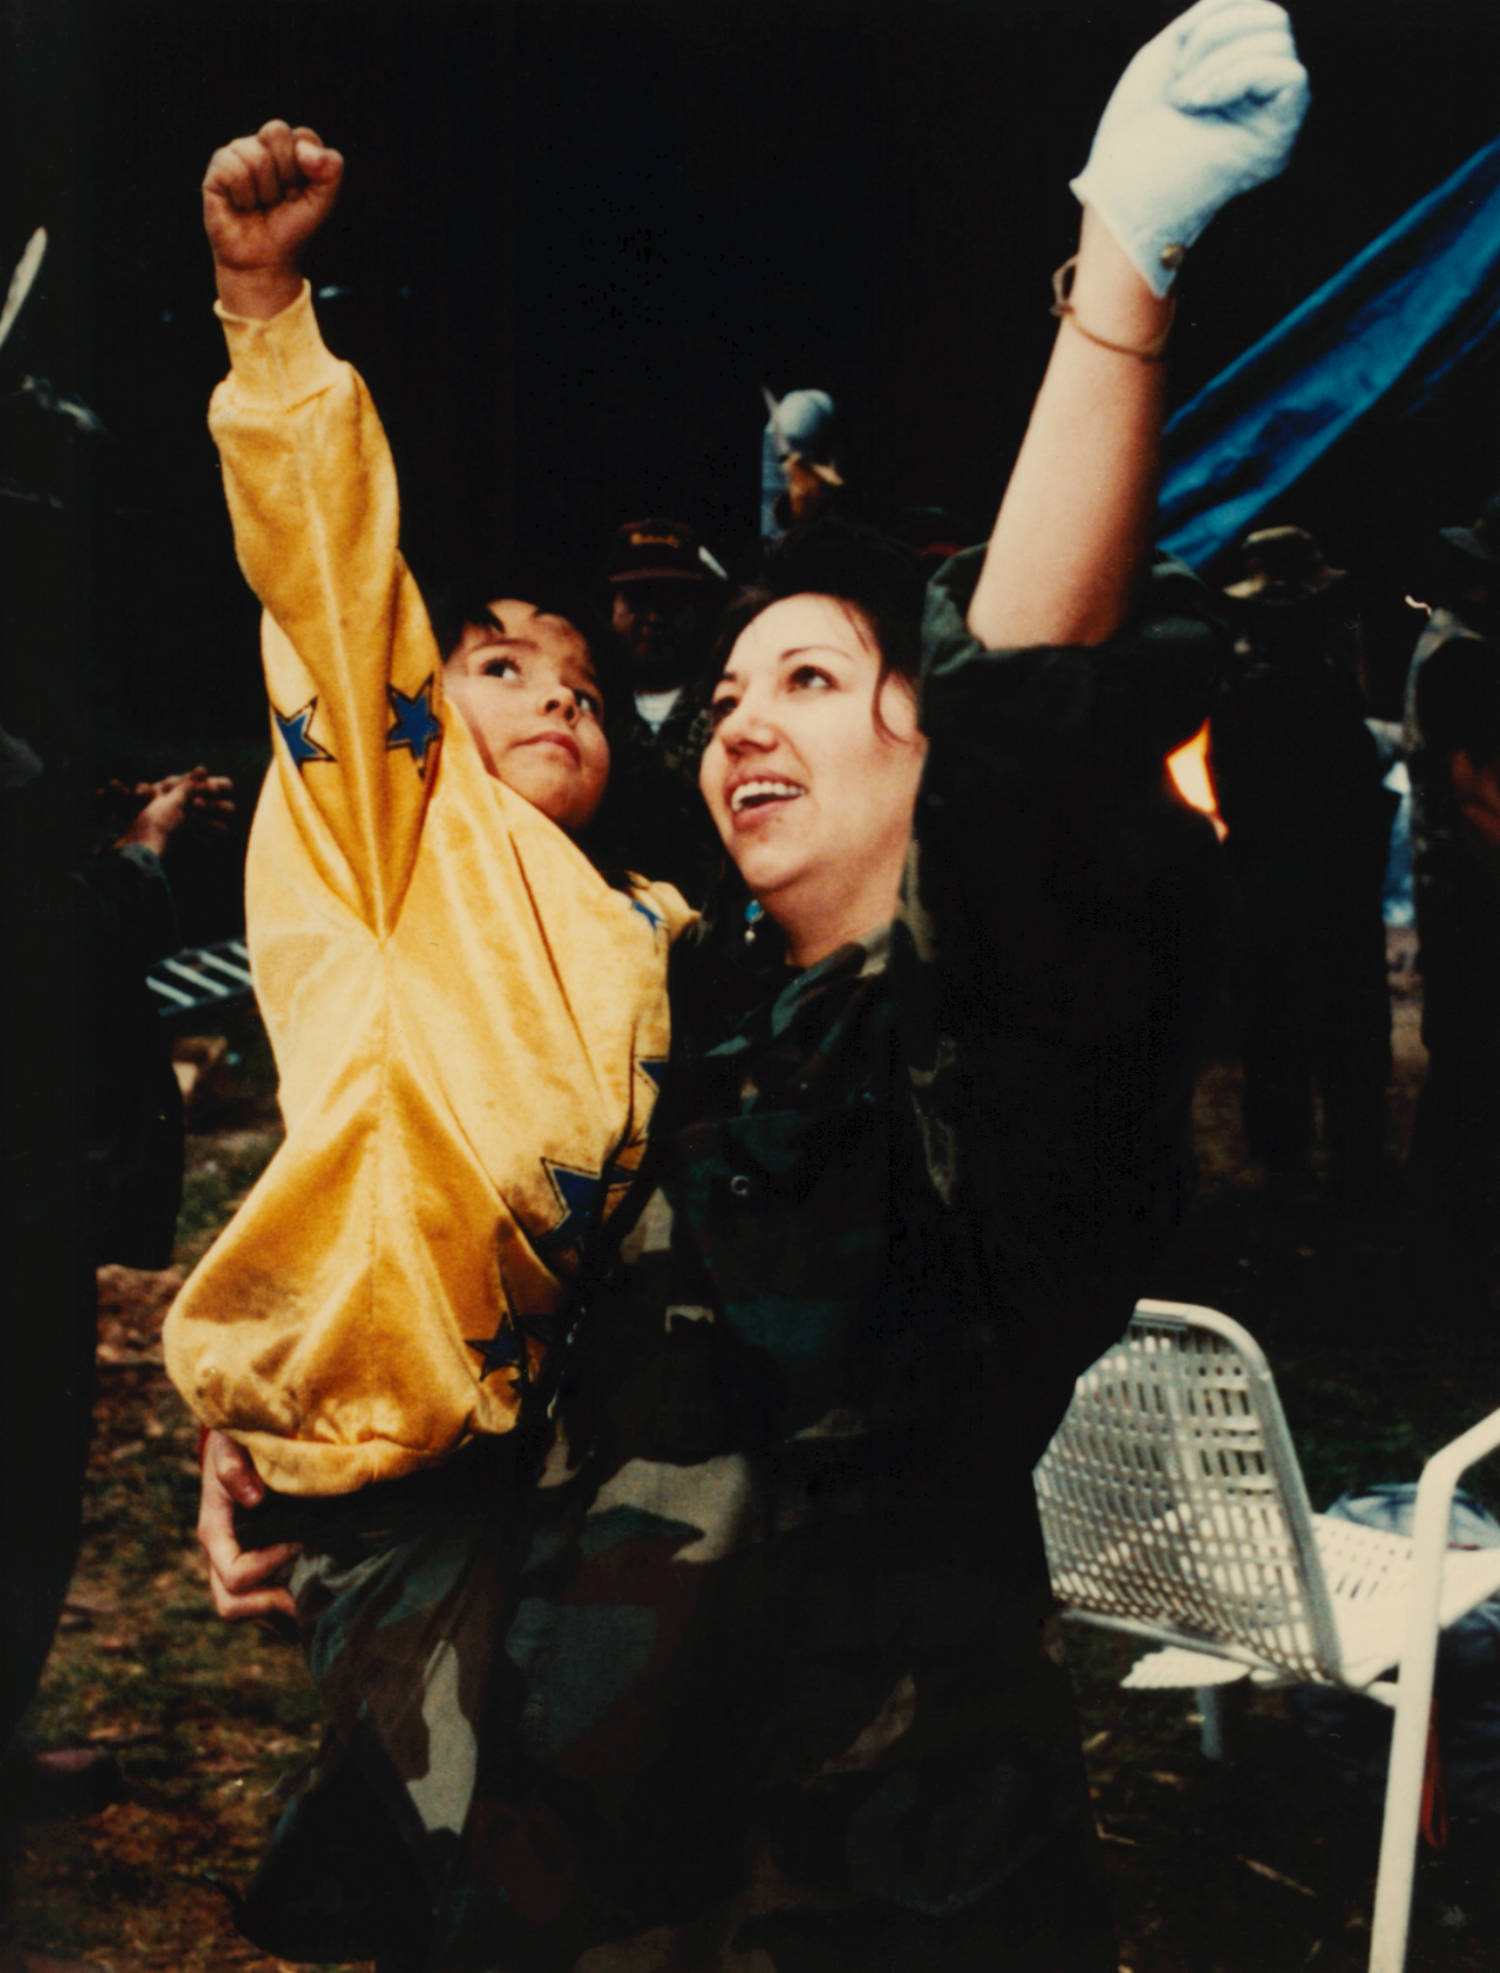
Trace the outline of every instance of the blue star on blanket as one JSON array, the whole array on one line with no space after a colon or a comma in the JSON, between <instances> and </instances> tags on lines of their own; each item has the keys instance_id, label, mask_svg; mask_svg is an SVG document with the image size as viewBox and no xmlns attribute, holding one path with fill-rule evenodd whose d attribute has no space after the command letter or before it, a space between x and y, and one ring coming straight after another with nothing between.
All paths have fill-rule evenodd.
<instances>
[{"instance_id":1,"label":"blue star on blanket","mask_svg":"<svg viewBox=\"0 0 1500 1973\"><path fill-rule=\"evenodd\" d=\"M507 1325L503 1324L489 1340L466 1339L466 1346L479 1354L481 1365L479 1373L481 1381L500 1369L512 1366L520 1362L522 1355L521 1341L515 1331Z\"/></svg>"},{"instance_id":2,"label":"blue star on blanket","mask_svg":"<svg viewBox=\"0 0 1500 1973\"><path fill-rule=\"evenodd\" d=\"M308 731L318 703L315 696L300 710L289 716L284 715L272 704L273 719L294 765L302 772L308 762L317 761L333 762L335 756L311 737Z\"/></svg>"},{"instance_id":3,"label":"blue star on blanket","mask_svg":"<svg viewBox=\"0 0 1500 1973\"><path fill-rule=\"evenodd\" d=\"M430 675L415 695L408 696L391 684L387 688L394 719L386 735L386 750L409 749L420 775L424 775L428 752L441 735L441 723L434 713L432 703L435 681L434 676Z\"/></svg>"},{"instance_id":4,"label":"blue star on blanket","mask_svg":"<svg viewBox=\"0 0 1500 1973\"><path fill-rule=\"evenodd\" d=\"M607 1186L607 1179L599 1173L591 1173L563 1166L543 1157L543 1163L563 1211L563 1217L552 1229L534 1239L533 1244L539 1254L548 1255L565 1249L581 1241L594 1223Z\"/></svg>"}]
</instances>

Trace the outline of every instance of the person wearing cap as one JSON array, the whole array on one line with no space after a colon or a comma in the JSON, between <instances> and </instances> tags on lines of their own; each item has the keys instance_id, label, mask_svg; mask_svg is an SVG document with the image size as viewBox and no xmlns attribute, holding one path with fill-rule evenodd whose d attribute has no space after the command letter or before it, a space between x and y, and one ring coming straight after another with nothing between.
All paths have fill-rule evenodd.
<instances>
[{"instance_id":1,"label":"person wearing cap","mask_svg":"<svg viewBox=\"0 0 1500 1973\"><path fill-rule=\"evenodd\" d=\"M1485 842L1486 793L1495 780L1491 707L1500 681L1500 498L1492 492L1473 525L1441 528L1439 559L1429 574L1439 599L1413 651L1405 687L1404 734L1412 792L1413 867L1423 994L1423 1039L1429 1058L1414 1130L1411 1159L1418 1256L1435 1258L1448 1278L1483 1300L1493 1283L1492 1250L1500 1197L1500 1136L1494 1125L1500 1098L1500 893L1494 845Z\"/></svg>"},{"instance_id":2,"label":"person wearing cap","mask_svg":"<svg viewBox=\"0 0 1500 1973\"><path fill-rule=\"evenodd\" d=\"M616 740L612 783L599 823L611 862L671 881L693 905L701 903L721 860L718 839L697 792L697 765L704 745L702 675L707 635L729 587L726 572L687 522L654 516L624 523L614 533L606 564L612 626L629 653L636 718L625 722Z\"/></svg>"},{"instance_id":3,"label":"person wearing cap","mask_svg":"<svg viewBox=\"0 0 1500 1973\"><path fill-rule=\"evenodd\" d=\"M683 691L702 666L704 632L716 609L728 577L689 524L659 517L623 523L614 534L606 569L613 627L627 646L632 660L637 709L654 736L678 706Z\"/></svg>"},{"instance_id":4,"label":"person wearing cap","mask_svg":"<svg viewBox=\"0 0 1500 1973\"><path fill-rule=\"evenodd\" d=\"M1314 537L1296 526L1275 526L1252 533L1242 545L1245 577L1225 591L1234 608L1237 637L1210 723L1210 765L1240 907L1231 983L1244 1065L1242 1112L1248 1149L1264 1162L1271 1188L1294 1195L1307 1183L1315 1131L1314 1090L1320 1095L1334 1195L1350 1207L1366 1201L1380 1165L1391 1056L1382 899L1392 809L1357 673L1358 629L1347 572L1329 567Z\"/></svg>"},{"instance_id":5,"label":"person wearing cap","mask_svg":"<svg viewBox=\"0 0 1500 1973\"><path fill-rule=\"evenodd\" d=\"M1430 661L1455 639L1500 638L1500 493L1491 494L1472 527L1454 526L1437 531L1441 548L1427 578L1438 600L1413 650L1405 684L1404 741L1412 783L1412 831L1419 933L1439 903L1454 825L1446 795L1446 774L1427 748L1419 711L1419 678Z\"/></svg>"}]
</instances>

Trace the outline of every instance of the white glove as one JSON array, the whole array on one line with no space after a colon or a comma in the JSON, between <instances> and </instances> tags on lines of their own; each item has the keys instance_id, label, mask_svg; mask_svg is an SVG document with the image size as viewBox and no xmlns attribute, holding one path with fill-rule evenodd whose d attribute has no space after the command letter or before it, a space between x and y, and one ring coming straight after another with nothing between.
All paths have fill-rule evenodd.
<instances>
[{"instance_id":1,"label":"white glove","mask_svg":"<svg viewBox=\"0 0 1500 1973\"><path fill-rule=\"evenodd\" d=\"M1155 294L1166 295L1185 250L1229 199L1277 175L1285 166L1309 100L1307 77L1296 55L1287 14L1270 0L1200 0L1139 51L1122 75L1100 121L1085 170L1070 185L1080 202L1092 206Z\"/></svg>"}]
</instances>

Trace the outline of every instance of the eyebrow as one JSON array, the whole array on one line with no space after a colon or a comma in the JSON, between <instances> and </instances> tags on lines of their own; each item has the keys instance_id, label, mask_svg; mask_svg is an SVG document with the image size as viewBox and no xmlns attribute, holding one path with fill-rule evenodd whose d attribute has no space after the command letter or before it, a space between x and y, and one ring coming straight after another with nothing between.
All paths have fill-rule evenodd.
<instances>
[{"instance_id":1,"label":"eyebrow","mask_svg":"<svg viewBox=\"0 0 1500 1973\"><path fill-rule=\"evenodd\" d=\"M509 642L530 642L519 633L512 633L507 630L502 620L487 609L483 615L474 619L472 627L486 633L493 632L499 640Z\"/></svg>"},{"instance_id":2,"label":"eyebrow","mask_svg":"<svg viewBox=\"0 0 1500 1973\"><path fill-rule=\"evenodd\" d=\"M477 619L469 626L479 631L483 640L478 649L511 648L525 652L535 652L541 649L540 641L527 635L525 631L509 632L499 619L487 615L482 619Z\"/></svg>"},{"instance_id":3,"label":"eyebrow","mask_svg":"<svg viewBox=\"0 0 1500 1973\"><path fill-rule=\"evenodd\" d=\"M507 631L502 621L487 612L465 619L464 628L476 630L488 641L518 641L515 635Z\"/></svg>"},{"instance_id":4,"label":"eyebrow","mask_svg":"<svg viewBox=\"0 0 1500 1973\"><path fill-rule=\"evenodd\" d=\"M514 649L527 653L537 654L542 647L536 640L505 632L496 619L490 619L488 624L476 624L476 628L486 632L492 625L495 632L475 652L499 649ZM603 697L604 688L591 659L581 659L584 682Z\"/></svg>"},{"instance_id":5,"label":"eyebrow","mask_svg":"<svg viewBox=\"0 0 1500 1973\"><path fill-rule=\"evenodd\" d=\"M812 653L821 653L850 660L852 655L836 646L814 642L807 645L792 647L778 654L776 662L779 666ZM727 668L719 674L718 683L741 683L739 673Z\"/></svg>"}]
</instances>

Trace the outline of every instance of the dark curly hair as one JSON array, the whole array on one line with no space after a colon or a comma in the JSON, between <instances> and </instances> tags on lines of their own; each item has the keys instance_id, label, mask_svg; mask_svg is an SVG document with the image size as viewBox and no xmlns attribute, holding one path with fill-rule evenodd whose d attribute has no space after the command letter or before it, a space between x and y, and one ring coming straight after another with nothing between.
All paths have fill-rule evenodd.
<instances>
[{"instance_id":1,"label":"dark curly hair","mask_svg":"<svg viewBox=\"0 0 1500 1973\"><path fill-rule=\"evenodd\" d=\"M843 606L863 632L868 631L880 663L877 687L892 675L902 678L915 692L920 676L922 620L926 575L918 557L902 544L864 524L836 515L813 520L789 532L768 558L761 582L742 590L726 608L713 642L707 677L718 679L738 638L755 618L774 603L799 595L823 595Z\"/></svg>"}]
</instances>

